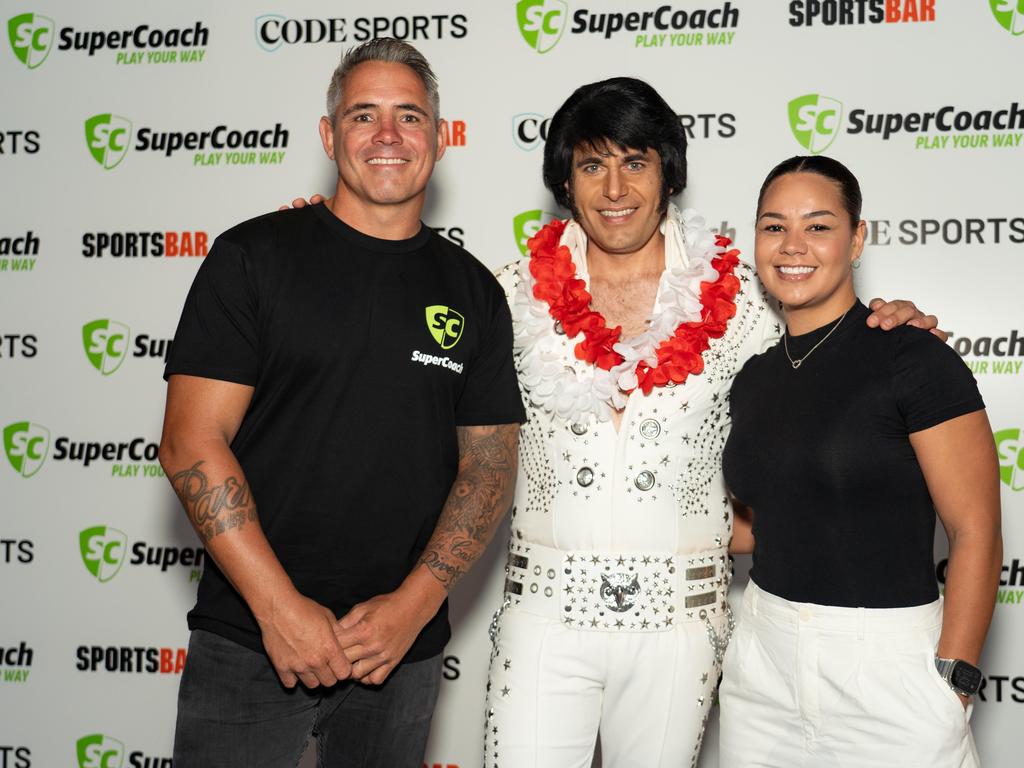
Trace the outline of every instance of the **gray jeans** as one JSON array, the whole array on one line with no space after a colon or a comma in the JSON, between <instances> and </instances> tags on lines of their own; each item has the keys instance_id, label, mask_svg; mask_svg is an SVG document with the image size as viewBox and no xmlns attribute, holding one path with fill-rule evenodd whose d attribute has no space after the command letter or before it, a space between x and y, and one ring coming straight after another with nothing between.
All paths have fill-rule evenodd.
<instances>
[{"instance_id":1,"label":"gray jeans","mask_svg":"<svg viewBox=\"0 0 1024 768\"><path fill-rule=\"evenodd\" d=\"M173 757L175 768L291 768L299 762L310 734L317 739L317 765L323 768L357 766L364 768L420 768L441 680L442 654L423 661L401 664L382 686L367 686L345 681L328 688L307 689L300 684L294 689L284 689L267 657L213 633L197 630L191 634L186 665L181 679Z\"/></svg>"}]
</instances>

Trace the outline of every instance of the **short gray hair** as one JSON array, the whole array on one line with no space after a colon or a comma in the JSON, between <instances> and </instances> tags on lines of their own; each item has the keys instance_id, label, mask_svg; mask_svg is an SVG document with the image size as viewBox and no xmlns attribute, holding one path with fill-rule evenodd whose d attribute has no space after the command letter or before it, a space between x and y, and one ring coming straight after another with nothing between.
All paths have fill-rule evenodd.
<instances>
[{"instance_id":1,"label":"short gray hair","mask_svg":"<svg viewBox=\"0 0 1024 768\"><path fill-rule=\"evenodd\" d=\"M354 68L360 64L375 61L400 64L407 66L418 76L422 83L431 106L435 123L440 120L440 109L437 79L425 57L413 46L401 40L387 38L376 38L351 48L342 55L340 63L334 71L327 92L326 103L328 119L334 122L338 106L342 99L344 81Z\"/></svg>"}]
</instances>

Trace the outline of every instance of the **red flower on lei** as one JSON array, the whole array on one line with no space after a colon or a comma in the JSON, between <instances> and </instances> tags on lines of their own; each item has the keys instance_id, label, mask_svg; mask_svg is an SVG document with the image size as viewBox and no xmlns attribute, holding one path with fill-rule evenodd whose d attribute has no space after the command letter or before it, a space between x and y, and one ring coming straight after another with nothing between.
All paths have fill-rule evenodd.
<instances>
[{"instance_id":1,"label":"red flower on lei","mask_svg":"<svg viewBox=\"0 0 1024 768\"><path fill-rule=\"evenodd\" d=\"M576 278L576 269L568 247L558 244L567 222L555 219L544 227L527 242L531 255L529 267L535 282L533 291L535 298L548 303L550 316L559 323L569 339L582 332L584 337L575 347L576 357L605 370L610 370L623 362L624 357L612 348L621 338L621 326L609 329L603 316L590 308L592 297L586 289L584 281ZM717 281L701 283L700 296L702 311L700 321L681 323L671 337L662 341L656 349L657 364L653 367L641 360L636 367L638 386L646 396L657 386L665 386L670 381L681 385L691 373L700 374L704 369L703 353L710 346L710 340L723 336L728 322L736 313L735 297L740 285L734 273L740 251L730 248L712 260L711 265L719 274ZM716 245L725 248L732 244L730 239L716 234Z\"/></svg>"}]
</instances>

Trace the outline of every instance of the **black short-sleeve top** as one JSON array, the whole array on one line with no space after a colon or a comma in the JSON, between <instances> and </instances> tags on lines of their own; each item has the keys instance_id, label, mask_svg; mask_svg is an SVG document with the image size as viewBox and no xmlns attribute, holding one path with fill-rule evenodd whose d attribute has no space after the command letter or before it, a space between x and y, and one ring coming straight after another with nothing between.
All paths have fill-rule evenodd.
<instances>
[{"instance_id":1,"label":"black short-sleeve top","mask_svg":"<svg viewBox=\"0 0 1024 768\"><path fill-rule=\"evenodd\" d=\"M849 607L889 608L925 604L938 598L933 559L935 510L909 438L911 434L985 407L972 374L953 349L928 332L907 325L887 332L865 325L869 310L858 301L833 332L834 321L810 333L788 338L789 358L782 342L746 362L731 390L732 429L723 456L725 477L733 495L754 510L755 550L750 578L764 590L793 601ZM790 361L807 355L796 370Z\"/></svg>"},{"instance_id":2,"label":"black short-sleeve top","mask_svg":"<svg viewBox=\"0 0 1024 768\"><path fill-rule=\"evenodd\" d=\"M251 403L231 446L252 489L262 527L274 551L299 590L341 616L354 604L395 589L416 563L434 529L458 469L457 426L519 423L525 419L513 366L511 321L504 295L490 271L469 254L423 225L414 237L398 241L375 239L348 226L323 205L262 216L234 227L217 238L188 295L165 372L225 380L255 387ZM204 572L188 625L222 634L255 650L263 650L258 628L245 603L211 561ZM418 638L406 658L414 661L440 653L450 633L444 607Z\"/></svg>"}]
</instances>

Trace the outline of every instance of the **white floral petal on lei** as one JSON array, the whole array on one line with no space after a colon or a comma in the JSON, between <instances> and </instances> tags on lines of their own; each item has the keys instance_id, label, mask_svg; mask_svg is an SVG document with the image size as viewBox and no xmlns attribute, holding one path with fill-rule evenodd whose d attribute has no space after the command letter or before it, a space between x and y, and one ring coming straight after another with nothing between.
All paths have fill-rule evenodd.
<instances>
[{"instance_id":1,"label":"white floral petal on lei","mask_svg":"<svg viewBox=\"0 0 1024 768\"><path fill-rule=\"evenodd\" d=\"M524 258L519 267L520 280L511 307L519 378L531 403L545 412L570 421L580 421L592 416L601 421L609 420L612 409L624 408L629 394L638 384L636 366L641 360L653 368L657 361L656 352L660 343L673 335L681 323L699 321L701 317L700 289L702 282L713 282L720 277L710 261L725 250L715 244L715 234L706 227L703 217L691 209L680 212L672 205L662 228L676 228L666 234L666 247L676 249L683 243L686 255L680 255L685 266L673 266L664 272L659 283L657 302L659 310L650 317L647 330L633 338L621 340L612 347L624 360L610 371L582 364L574 355L575 341L555 332L548 305L533 296L535 281L529 270L529 260ZM574 261L585 253L585 241L571 224L561 243L581 252L574 255Z\"/></svg>"}]
</instances>

